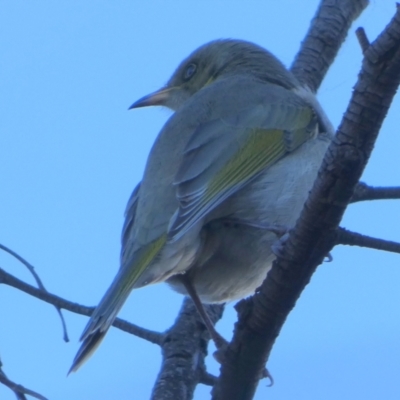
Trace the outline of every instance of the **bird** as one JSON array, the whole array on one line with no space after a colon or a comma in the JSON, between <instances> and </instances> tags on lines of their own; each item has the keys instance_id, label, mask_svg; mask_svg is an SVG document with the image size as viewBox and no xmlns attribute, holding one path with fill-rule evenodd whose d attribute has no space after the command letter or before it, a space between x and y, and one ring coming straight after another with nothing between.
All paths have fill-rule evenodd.
<instances>
[{"instance_id":1,"label":"bird","mask_svg":"<svg viewBox=\"0 0 400 400\"><path fill-rule=\"evenodd\" d=\"M164 106L174 111L159 133L150 151L143 176L128 201L122 233L120 268L109 288L94 311L81 336L82 343L69 372L75 371L90 357L102 340L133 289L160 282L167 282L176 292L191 296L216 342L224 339L218 336L202 307L202 303L222 303L243 298L254 293L266 277L276 256L272 248L278 239L275 230L279 227L289 230L295 224L315 179L324 155L333 136L332 125L313 93L301 84L289 70L271 53L259 45L239 39L218 39L201 46L180 63L165 86L131 104L130 109L151 106Z\"/></svg>"}]
</instances>

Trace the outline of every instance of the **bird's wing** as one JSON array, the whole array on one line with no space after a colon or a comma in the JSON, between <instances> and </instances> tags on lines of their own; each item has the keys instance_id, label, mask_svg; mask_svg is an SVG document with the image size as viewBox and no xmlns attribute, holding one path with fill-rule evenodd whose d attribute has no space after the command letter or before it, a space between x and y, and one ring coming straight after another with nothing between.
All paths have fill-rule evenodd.
<instances>
[{"instance_id":1,"label":"bird's wing","mask_svg":"<svg viewBox=\"0 0 400 400\"><path fill-rule=\"evenodd\" d=\"M132 234L132 228L134 224L136 213L137 206L139 198L139 194L141 183L140 181L133 191L129 199L125 210L124 217L125 217L121 235L121 252L120 257L121 261L123 260L125 256L126 250L132 247L132 243L133 238L131 232ZM121 262L121 266L123 263Z\"/></svg>"},{"instance_id":2,"label":"bird's wing","mask_svg":"<svg viewBox=\"0 0 400 400\"><path fill-rule=\"evenodd\" d=\"M249 182L261 172L316 134L317 120L314 112L311 107L300 101L284 101L255 105L228 117L216 119L198 127L191 137L184 152L181 164L175 179L176 191L180 206L171 220L168 233L169 240L173 241L178 239L194 225L224 200Z\"/></svg>"}]
</instances>

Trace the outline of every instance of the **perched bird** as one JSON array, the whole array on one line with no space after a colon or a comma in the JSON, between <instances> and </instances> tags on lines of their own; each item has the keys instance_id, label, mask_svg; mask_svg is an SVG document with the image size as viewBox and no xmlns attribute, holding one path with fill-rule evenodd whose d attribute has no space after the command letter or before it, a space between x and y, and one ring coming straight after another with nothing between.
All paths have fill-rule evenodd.
<instances>
[{"instance_id":1,"label":"perched bird","mask_svg":"<svg viewBox=\"0 0 400 400\"><path fill-rule=\"evenodd\" d=\"M332 127L312 93L302 87L296 79L274 55L257 45L245 41L228 39L214 41L200 47L181 63L163 88L135 102L130 108L158 105L165 106L175 111L161 130L150 152L142 181L133 192L126 209L122 238L120 269L110 287L93 313L81 337L83 343L75 358L70 371L77 370L96 348L114 320L132 289L158 282L166 281L178 292L191 295L202 314L201 302L216 303L242 298L253 293L265 278L275 257L271 249L277 238L274 227L291 228L295 223L315 179L320 164L332 136Z\"/></svg>"}]
</instances>

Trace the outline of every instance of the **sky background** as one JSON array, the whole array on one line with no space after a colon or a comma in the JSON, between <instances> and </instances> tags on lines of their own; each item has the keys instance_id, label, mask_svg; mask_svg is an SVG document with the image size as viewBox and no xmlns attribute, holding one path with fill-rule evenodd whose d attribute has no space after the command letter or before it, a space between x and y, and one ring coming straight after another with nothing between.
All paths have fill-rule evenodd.
<instances>
[{"instance_id":1,"label":"sky background","mask_svg":"<svg viewBox=\"0 0 400 400\"><path fill-rule=\"evenodd\" d=\"M0 172L1 179L0 243L10 247L33 264L49 291L84 305L96 305L117 271L123 212L130 193L141 178L149 149L171 112L155 107L126 111L134 101L162 86L181 60L197 47L213 39L231 37L252 41L270 50L288 66L292 62L318 4L317 0L243 1L127 1L65 2L2 0L0 19ZM255 398L277 400L298 399L400 399L400 317L400 256L366 249L337 247L333 252L333 262L321 265L290 315L273 349L268 366L276 382L270 389L261 381ZM64 312L71 341L64 344L59 319L53 307L5 285L0 285L0 354L4 370L11 379L41 393L52 400L145 399L149 397L161 360L159 347L112 328L98 351L82 369L66 378L66 374L78 347L78 338L87 321L86 317ZM319 99L336 128L344 114L363 56L353 33L358 26L363 26L372 41L395 13L395 1L373 1L355 24L319 92ZM172 325L183 298L162 283L133 292L119 316L147 328L162 331ZM399 185L400 99L398 95L383 127L363 180L373 185ZM374 236L400 241L400 200L350 205L342 223L344 227ZM31 283L32 278L25 268L8 256L0 253L0 267ZM230 339L236 316L230 304L217 330ZM198 386L195 400L209 399L210 387ZM0 385L0 400L16 399L12 392ZM209 356L209 371L218 374L218 366Z\"/></svg>"}]
</instances>

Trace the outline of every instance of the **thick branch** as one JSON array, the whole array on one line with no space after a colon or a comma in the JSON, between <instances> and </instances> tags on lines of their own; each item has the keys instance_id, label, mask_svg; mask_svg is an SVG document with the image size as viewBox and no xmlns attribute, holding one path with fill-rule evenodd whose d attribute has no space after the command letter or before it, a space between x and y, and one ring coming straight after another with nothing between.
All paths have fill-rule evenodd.
<instances>
[{"instance_id":1,"label":"thick branch","mask_svg":"<svg viewBox=\"0 0 400 400\"><path fill-rule=\"evenodd\" d=\"M338 244L354 246L365 247L373 249L391 252L400 253L400 243L381 239L368 236L347 230L343 228L338 228L335 244Z\"/></svg>"},{"instance_id":2,"label":"thick branch","mask_svg":"<svg viewBox=\"0 0 400 400\"><path fill-rule=\"evenodd\" d=\"M352 0L351 2L347 1L351 7L346 7L343 13L344 18L338 19L339 23L336 26L336 32L337 36L330 34L330 40L326 40L327 31L325 27L326 21L326 9L325 4L329 2L323 2L306 39L296 60L293 65L292 70L300 80L302 82L307 84L315 91L319 86L328 68L332 63L349 28L351 23L359 14L365 6L367 2L366 0ZM313 64L315 56L319 57L319 53L316 53L310 50L310 46L315 39L314 35L323 35L322 42L327 43L327 45L322 44L326 51L324 51L324 63ZM162 367L153 394L160 393L160 377L164 376L169 377L173 375L175 364L163 362ZM186 389L179 393L176 390L172 392L177 397L171 397L177 400L190 398L185 395ZM192 381L187 383L191 393L197 378L195 376ZM178 318L176 324L182 319L188 318L185 312L183 314L184 306ZM313 65L317 67L313 70L304 67L304 65ZM338 8L342 7L343 0L339 4ZM196 310L192 309L192 312L197 316ZM193 333L191 332L187 333L183 332L185 336ZM197 329L203 328L201 323ZM220 315L222 315L222 309L219 309ZM332 14L332 8L328 11ZM179 387L179 376L177 382ZM310 75L315 75L315 78Z\"/></svg>"},{"instance_id":3,"label":"thick branch","mask_svg":"<svg viewBox=\"0 0 400 400\"><path fill-rule=\"evenodd\" d=\"M260 377L273 345L287 316L294 306L315 270L334 245L336 237L335 233L371 153L380 128L400 82L400 11L398 11L390 24L365 53L361 72L350 103L337 133L327 152L313 188L295 227L290 233L281 255L277 259L258 293L251 298L238 303L239 321L236 326L234 337L226 353L226 362L222 365L220 378L213 391L213 399L245 400L252 399Z\"/></svg>"},{"instance_id":4,"label":"thick branch","mask_svg":"<svg viewBox=\"0 0 400 400\"><path fill-rule=\"evenodd\" d=\"M70 301L46 291L37 288L22 281L0 268L0 283L1 283L11 286L59 308L67 310L81 315L90 316L95 308L93 307L88 307ZM113 322L113 326L114 326L124 331L156 344L161 344L163 338L163 334L145 329L118 318Z\"/></svg>"},{"instance_id":5,"label":"thick branch","mask_svg":"<svg viewBox=\"0 0 400 400\"><path fill-rule=\"evenodd\" d=\"M320 5L311 23L309 30L291 67L291 70L301 82L309 87L313 92L317 91L330 66L335 58L349 31L350 27L354 20L358 17L368 4L368 0L331 0L329 1L321 1Z\"/></svg>"},{"instance_id":6,"label":"thick branch","mask_svg":"<svg viewBox=\"0 0 400 400\"><path fill-rule=\"evenodd\" d=\"M377 187L369 186L363 182L359 182L356 187L354 193L352 197L351 202L352 203L363 201L376 200L400 199L400 187Z\"/></svg>"},{"instance_id":7,"label":"thick branch","mask_svg":"<svg viewBox=\"0 0 400 400\"><path fill-rule=\"evenodd\" d=\"M194 390L198 383L212 384L213 378L206 371L204 360L207 354L207 345L210 338L208 331L202 321L193 303L190 299L186 298L183 303L180 313L174 325L166 332L165 339L162 345L162 351L163 359L161 369L156 381L151 398L153 400L188 400L192 399ZM221 318L223 310L223 306L219 305L207 305L205 308L214 324Z\"/></svg>"}]
</instances>

